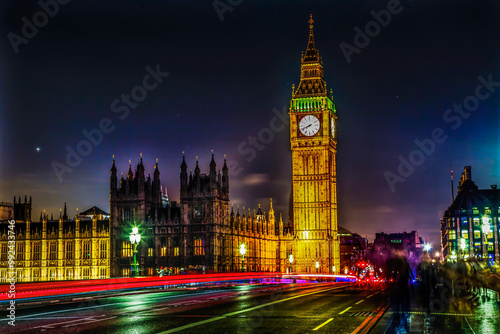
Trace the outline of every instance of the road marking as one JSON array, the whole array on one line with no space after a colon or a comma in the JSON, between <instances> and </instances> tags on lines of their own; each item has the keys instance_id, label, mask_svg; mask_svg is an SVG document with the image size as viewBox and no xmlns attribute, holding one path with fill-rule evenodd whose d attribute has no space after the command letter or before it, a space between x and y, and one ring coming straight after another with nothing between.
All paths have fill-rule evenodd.
<instances>
[{"instance_id":1,"label":"road marking","mask_svg":"<svg viewBox=\"0 0 500 334\"><path fill-rule=\"evenodd\" d=\"M373 329L372 328L378 320L382 317L386 310L389 305L387 304L382 304L373 311L373 315L369 316L361 325L357 327L355 331L350 334L356 334L362 330L361 334L367 334L369 330Z\"/></svg>"},{"instance_id":2,"label":"road marking","mask_svg":"<svg viewBox=\"0 0 500 334\"><path fill-rule=\"evenodd\" d=\"M344 313L350 309L352 308L352 306L347 308L346 309L339 313L339 315L343 314Z\"/></svg>"},{"instance_id":3,"label":"road marking","mask_svg":"<svg viewBox=\"0 0 500 334\"><path fill-rule=\"evenodd\" d=\"M246 309L229 313L209 319L193 323L158 333L161 334L168 334L177 332L194 327L202 325L208 323L224 319L228 317L248 312L271 305L307 296L314 294L321 293L332 290L335 290L343 288L343 286L339 286L341 287L336 287L317 291L303 294L283 299L259 305Z\"/></svg>"},{"instance_id":4,"label":"road marking","mask_svg":"<svg viewBox=\"0 0 500 334\"><path fill-rule=\"evenodd\" d=\"M475 334L475 332L472 328L466 317L463 318L466 320L467 324L472 332L474 334Z\"/></svg>"},{"instance_id":5,"label":"road marking","mask_svg":"<svg viewBox=\"0 0 500 334\"><path fill-rule=\"evenodd\" d=\"M89 318L82 318L70 321L61 322L57 323L48 324L40 326L34 327L33 328L33 329L40 328L52 328L50 329L56 328L53 326L55 326L72 323L81 321L84 320L82 321L88 320L93 318L87 317Z\"/></svg>"},{"instance_id":6,"label":"road marking","mask_svg":"<svg viewBox=\"0 0 500 334\"><path fill-rule=\"evenodd\" d=\"M355 304L355 305L359 304L364 301L364 300L365 299L361 300L356 303Z\"/></svg>"},{"instance_id":7,"label":"road marking","mask_svg":"<svg viewBox=\"0 0 500 334\"><path fill-rule=\"evenodd\" d=\"M110 306L114 306L119 305L124 303L122 302L115 303L111 303L99 305L85 307L70 309L55 311L39 313L35 314L16 317L16 320L21 319L51 314L79 311L83 310L96 308ZM194 294L184 294L180 295L166 296L161 297L151 298L144 302L139 302L137 306L150 303L155 300L160 299L170 299L178 297L189 296ZM213 290L208 292L201 292L196 294L200 295L213 293ZM0 321L9 321L9 317L5 319L0 319ZM115 297L110 297L113 298Z\"/></svg>"},{"instance_id":8,"label":"road marking","mask_svg":"<svg viewBox=\"0 0 500 334\"><path fill-rule=\"evenodd\" d=\"M77 324L70 324L62 327L64 327L79 326L91 323L103 321L116 318L116 316L112 316L114 317L103 318L101 319L97 319L89 320L85 322Z\"/></svg>"},{"instance_id":9,"label":"road marking","mask_svg":"<svg viewBox=\"0 0 500 334\"><path fill-rule=\"evenodd\" d=\"M374 293L366 297L366 299L370 298L376 294L377 293Z\"/></svg>"},{"instance_id":10,"label":"road marking","mask_svg":"<svg viewBox=\"0 0 500 334\"><path fill-rule=\"evenodd\" d=\"M333 318L331 318L329 319L320 325L314 328L313 331L315 331L319 329L333 320Z\"/></svg>"},{"instance_id":11,"label":"road marking","mask_svg":"<svg viewBox=\"0 0 500 334\"><path fill-rule=\"evenodd\" d=\"M371 318L371 316L369 316L360 326L358 326L354 332L351 333L353 334L357 334L366 324Z\"/></svg>"}]
</instances>

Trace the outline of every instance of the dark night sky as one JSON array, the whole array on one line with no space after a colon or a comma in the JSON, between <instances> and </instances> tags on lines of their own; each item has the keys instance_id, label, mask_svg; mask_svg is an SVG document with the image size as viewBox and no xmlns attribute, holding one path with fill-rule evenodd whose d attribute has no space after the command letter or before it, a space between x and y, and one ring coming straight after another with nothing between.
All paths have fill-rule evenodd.
<instances>
[{"instance_id":1,"label":"dark night sky","mask_svg":"<svg viewBox=\"0 0 500 334\"><path fill-rule=\"evenodd\" d=\"M13 196L32 195L35 221L43 208L57 216L65 201L71 214L95 205L109 211L109 171L114 153L119 172L127 172L129 158L135 166L141 152L148 172L158 157L162 182L172 200L178 200L180 164L184 150L189 169L194 169L197 154L203 172L207 172L212 148L220 169L224 154L243 170L232 169L231 202L256 209L258 202L267 210L269 197L273 197L276 210L287 217L291 172L291 158L288 128L275 134L272 141L249 162L250 155L238 153L238 146L270 124L276 110L288 109L292 85L299 83L300 55L307 45L309 12L314 16L316 45L322 55L328 87L332 88L338 114L338 184L339 224L372 239L376 231L396 232L416 230L437 248L439 241L439 219L451 201L450 164L454 165L456 186L464 165L472 165L472 178L481 189L500 182L499 92L493 93L455 129L443 119L447 109L474 95L479 75L500 82L500 6L497 1L433 0L401 1L402 10L348 63L339 46L341 42L353 44L355 26L362 28L373 19L369 11L386 9L389 1L242 1L220 19L211 1L75 1L60 6L59 12L15 53L7 37L9 32L20 35L24 16L31 20L40 9L36 1L2 1L0 60L0 200L12 201ZM417 147L414 141L429 138L434 128L442 128L447 138L392 192L384 176L385 171L397 173L400 155L407 158ZM51 165L55 161L65 164L66 146L74 148L85 138L81 131L96 129L103 118L111 119L114 127L81 163L59 181ZM123 120L111 108L112 102L141 83L148 65L154 69L158 63L161 71L171 73Z\"/></svg>"}]
</instances>

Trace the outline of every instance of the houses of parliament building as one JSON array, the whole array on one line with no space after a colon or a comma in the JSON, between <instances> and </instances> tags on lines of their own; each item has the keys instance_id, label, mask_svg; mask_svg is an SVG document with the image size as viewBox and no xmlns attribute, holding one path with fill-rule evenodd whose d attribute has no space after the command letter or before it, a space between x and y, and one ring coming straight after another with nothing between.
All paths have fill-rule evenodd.
<instances>
[{"instance_id":1,"label":"houses of parliament building","mask_svg":"<svg viewBox=\"0 0 500 334\"><path fill-rule=\"evenodd\" d=\"M119 177L114 157L110 173L110 214L94 207L70 218L65 206L56 220L43 211L38 222L31 222L31 199L0 204L0 250L0 280L4 282L12 269L8 269L8 219L15 219L16 253L15 269L17 281L85 279L129 276L134 252L129 237L133 226L137 226L141 235L137 256L141 275L148 276L155 275L158 267L172 268L174 273L191 270L197 272L257 271L286 272L293 268L293 272L312 273L337 273L340 269L340 258L337 222L336 160L337 144L337 114L331 92L327 91L321 59L315 45L313 33L313 17L309 21L309 38L306 51L302 54L300 84L293 89L290 107L290 140L292 156L292 185L291 210L285 225L282 215L275 215L272 200L266 204L267 212L260 208L233 207L230 203L230 179L226 159L219 170L213 154L207 172L203 173L197 161L193 172L189 172L185 156L180 164L180 202L169 201L161 184L158 160L154 166L153 176L145 174L145 167L141 156L134 171L130 162L127 174ZM243 243L247 250L243 257L239 250ZM291 254L295 260L290 262Z\"/></svg>"}]
</instances>

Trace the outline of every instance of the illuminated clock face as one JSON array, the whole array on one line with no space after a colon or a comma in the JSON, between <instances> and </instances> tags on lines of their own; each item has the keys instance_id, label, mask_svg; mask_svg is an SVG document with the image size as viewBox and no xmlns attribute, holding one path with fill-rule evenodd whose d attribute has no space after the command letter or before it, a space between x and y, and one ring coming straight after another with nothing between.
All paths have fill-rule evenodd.
<instances>
[{"instance_id":1,"label":"illuminated clock face","mask_svg":"<svg viewBox=\"0 0 500 334\"><path fill-rule=\"evenodd\" d=\"M335 119L331 118L331 132L333 139L335 136L335 125L334 120Z\"/></svg>"},{"instance_id":2,"label":"illuminated clock face","mask_svg":"<svg viewBox=\"0 0 500 334\"><path fill-rule=\"evenodd\" d=\"M312 136L316 134L319 130L320 126L320 123L318 118L312 115L307 115L300 120L299 125L299 129L302 134L306 136Z\"/></svg>"}]
</instances>

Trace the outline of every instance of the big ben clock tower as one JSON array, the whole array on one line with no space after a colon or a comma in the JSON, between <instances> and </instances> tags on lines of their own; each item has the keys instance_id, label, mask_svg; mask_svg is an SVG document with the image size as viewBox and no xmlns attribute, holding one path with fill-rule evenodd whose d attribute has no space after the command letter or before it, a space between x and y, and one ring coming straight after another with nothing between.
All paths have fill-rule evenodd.
<instances>
[{"instance_id":1,"label":"big ben clock tower","mask_svg":"<svg viewBox=\"0 0 500 334\"><path fill-rule=\"evenodd\" d=\"M309 21L310 32L307 48L301 59L301 71L300 82L297 88L294 87L290 107L290 137L292 156L292 215L294 230L294 238L292 249L294 259L293 266L295 272L328 273L339 272L340 258L337 230L336 154L337 150L337 115L331 94L328 93L324 76L322 61L315 47L313 32L313 22L312 15Z\"/></svg>"}]
</instances>

